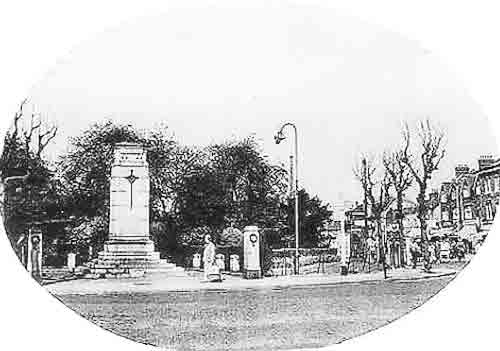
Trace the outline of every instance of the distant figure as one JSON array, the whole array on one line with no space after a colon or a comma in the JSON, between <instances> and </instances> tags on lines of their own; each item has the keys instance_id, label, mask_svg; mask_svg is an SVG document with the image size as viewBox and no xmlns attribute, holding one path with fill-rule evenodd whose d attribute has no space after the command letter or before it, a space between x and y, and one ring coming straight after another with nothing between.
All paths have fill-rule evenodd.
<instances>
[{"instance_id":1,"label":"distant figure","mask_svg":"<svg viewBox=\"0 0 500 351\"><path fill-rule=\"evenodd\" d=\"M465 254L466 250L465 246L463 242L458 242L455 247L456 252L456 256L459 262L460 262L465 258Z\"/></svg>"},{"instance_id":2,"label":"distant figure","mask_svg":"<svg viewBox=\"0 0 500 351\"><path fill-rule=\"evenodd\" d=\"M367 240L369 255L368 260L369 258L369 264L376 262L377 250L377 244L375 240L371 237L370 236Z\"/></svg>"},{"instance_id":3,"label":"distant figure","mask_svg":"<svg viewBox=\"0 0 500 351\"><path fill-rule=\"evenodd\" d=\"M436 264L442 263L441 262L441 244L440 240L436 240L435 245L434 243L435 250Z\"/></svg>"},{"instance_id":4,"label":"distant figure","mask_svg":"<svg viewBox=\"0 0 500 351\"><path fill-rule=\"evenodd\" d=\"M420 249L418 244L417 244L416 240L413 240L410 245L410 250L412 265L414 269L417 267L417 263Z\"/></svg>"},{"instance_id":5,"label":"distant figure","mask_svg":"<svg viewBox=\"0 0 500 351\"><path fill-rule=\"evenodd\" d=\"M213 243L210 235L206 235L205 237L205 241L206 245L204 250L203 253L204 275L204 279L205 281L209 281L209 275L213 272L213 268L215 263L215 246Z\"/></svg>"},{"instance_id":6,"label":"distant figure","mask_svg":"<svg viewBox=\"0 0 500 351\"><path fill-rule=\"evenodd\" d=\"M437 261L435 253L435 245L433 243L429 243L428 247L430 262L433 264Z\"/></svg>"}]
</instances>

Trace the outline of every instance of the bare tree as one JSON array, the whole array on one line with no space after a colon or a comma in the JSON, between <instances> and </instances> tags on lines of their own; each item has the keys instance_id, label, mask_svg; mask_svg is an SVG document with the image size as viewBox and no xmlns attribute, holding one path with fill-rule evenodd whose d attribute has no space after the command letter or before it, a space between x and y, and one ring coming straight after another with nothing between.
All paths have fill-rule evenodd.
<instances>
[{"instance_id":1,"label":"bare tree","mask_svg":"<svg viewBox=\"0 0 500 351\"><path fill-rule=\"evenodd\" d=\"M369 161L366 157L362 157L360 162L354 169L354 174L361 184L364 192L366 201L370 203L371 210L370 217L376 222L376 232L379 245L379 253L380 263L382 263L384 272L384 277L387 277L386 270L385 235L382 231L382 216L392 201L390 194L390 190L392 182L388 172L384 170L383 174L380 180L376 180L376 172L377 168L372 158ZM367 207L365 203L365 230L367 230L367 221L368 217L366 207Z\"/></svg>"},{"instance_id":2,"label":"bare tree","mask_svg":"<svg viewBox=\"0 0 500 351\"><path fill-rule=\"evenodd\" d=\"M56 136L58 129L59 128L55 125L47 126L44 131L42 126L40 123L40 126L38 130L38 140L37 144L36 155L40 158L42 153L51 140Z\"/></svg>"},{"instance_id":3,"label":"bare tree","mask_svg":"<svg viewBox=\"0 0 500 351\"><path fill-rule=\"evenodd\" d=\"M392 185L396 194L397 218L400 244L400 248L404 246L404 233L403 220L404 216L403 211L403 200L405 192L411 187L414 179L413 174L406 163L404 161L405 158L403 150L399 150L391 153L385 153L383 157L383 163L386 171L391 179Z\"/></svg>"},{"instance_id":4,"label":"bare tree","mask_svg":"<svg viewBox=\"0 0 500 351\"><path fill-rule=\"evenodd\" d=\"M25 98L21 103L19 109L16 113L14 117L13 129L11 134L10 132L10 136L12 140L17 140L19 129L19 122L23 116L24 114L24 107L28 101L27 97L26 99Z\"/></svg>"},{"instance_id":5,"label":"bare tree","mask_svg":"<svg viewBox=\"0 0 500 351\"><path fill-rule=\"evenodd\" d=\"M22 144L28 157L31 155L40 158L42 153L51 140L56 136L58 129L57 125L50 125L46 123L43 123L41 114L37 113L31 113L28 121L24 109L29 99L24 99L21 103L19 108L14 117L14 121L11 132L6 136L13 142Z\"/></svg>"},{"instance_id":6,"label":"bare tree","mask_svg":"<svg viewBox=\"0 0 500 351\"><path fill-rule=\"evenodd\" d=\"M417 135L418 145L416 149L419 157L415 159L411 153L411 133L408 124L404 124L403 133L404 147L402 160L408 167L418 185L419 192L417 196L417 215L420 223L422 244L424 263L424 270L431 270L430 254L428 249L429 241L427 233L427 210L426 193L433 173L438 170L439 165L445 155L445 133L432 125L429 119L418 122Z\"/></svg>"}]
</instances>

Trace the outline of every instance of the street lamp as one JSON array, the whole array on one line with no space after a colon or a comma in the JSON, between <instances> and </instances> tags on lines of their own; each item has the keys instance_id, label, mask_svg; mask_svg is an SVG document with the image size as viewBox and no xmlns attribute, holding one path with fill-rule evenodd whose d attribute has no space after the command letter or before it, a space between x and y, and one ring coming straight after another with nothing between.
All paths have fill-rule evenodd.
<instances>
[{"instance_id":1,"label":"street lamp","mask_svg":"<svg viewBox=\"0 0 500 351\"><path fill-rule=\"evenodd\" d=\"M294 129L295 141L295 179L295 274L299 274L299 187L298 164L298 140L297 127L292 123L287 122L283 125L274 137L276 144L280 144L280 142L286 139L284 132L285 127L291 127Z\"/></svg>"}]
</instances>

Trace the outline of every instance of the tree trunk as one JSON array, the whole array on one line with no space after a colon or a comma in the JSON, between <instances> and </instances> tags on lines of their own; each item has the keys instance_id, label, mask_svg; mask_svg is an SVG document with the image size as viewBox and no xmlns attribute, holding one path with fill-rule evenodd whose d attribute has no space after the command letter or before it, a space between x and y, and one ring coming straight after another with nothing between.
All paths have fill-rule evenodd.
<instances>
[{"instance_id":1,"label":"tree trunk","mask_svg":"<svg viewBox=\"0 0 500 351\"><path fill-rule=\"evenodd\" d=\"M397 207L398 215L399 243L400 241L398 256L399 254L400 259L399 261L401 266L405 266L406 264L404 257L404 249L405 245L404 238L403 214L403 194L402 192L398 192L397 197Z\"/></svg>"},{"instance_id":2,"label":"tree trunk","mask_svg":"<svg viewBox=\"0 0 500 351\"><path fill-rule=\"evenodd\" d=\"M385 246L385 242L384 238L382 234L381 223L381 219L377 217L376 223L377 221L377 231L379 243L379 262L382 263L382 266L384 274L384 279L388 278L387 277L386 260Z\"/></svg>"},{"instance_id":3,"label":"tree trunk","mask_svg":"<svg viewBox=\"0 0 500 351\"><path fill-rule=\"evenodd\" d=\"M421 235L422 245L422 253L424 270L428 272L431 270L431 266L429 248L429 242L427 234L426 212L425 199L425 195L426 189L424 188L420 190L418 197L418 217L420 224Z\"/></svg>"}]
</instances>

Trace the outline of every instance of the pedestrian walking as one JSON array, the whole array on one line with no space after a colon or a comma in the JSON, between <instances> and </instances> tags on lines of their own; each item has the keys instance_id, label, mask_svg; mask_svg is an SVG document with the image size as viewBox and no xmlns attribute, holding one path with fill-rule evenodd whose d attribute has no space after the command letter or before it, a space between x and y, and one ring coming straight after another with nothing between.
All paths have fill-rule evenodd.
<instances>
[{"instance_id":1,"label":"pedestrian walking","mask_svg":"<svg viewBox=\"0 0 500 351\"><path fill-rule=\"evenodd\" d=\"M204 276L204 281L209 281L209 275L213 272L213 268L215 263L215 247L214 243L213 243L210 235L206 235L205 238L205 247L203 253Z\"/></svg>"}]
</instances>

